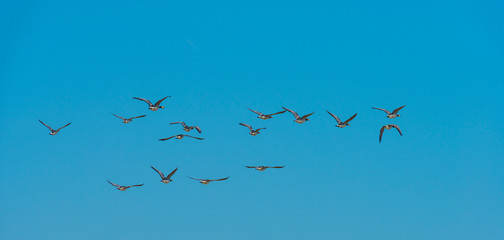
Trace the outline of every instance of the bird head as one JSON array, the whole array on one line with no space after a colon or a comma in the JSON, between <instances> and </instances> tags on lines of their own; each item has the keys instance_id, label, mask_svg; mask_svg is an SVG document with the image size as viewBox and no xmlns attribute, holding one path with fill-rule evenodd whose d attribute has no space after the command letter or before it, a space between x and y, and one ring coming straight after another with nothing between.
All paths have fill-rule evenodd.
<instances>
[{"instance_id":1,"label":"bird head","mask_svg":"<svg viewBox=\"0 0 504 240\"><path fill-rule=\"evenodd\" d=\"M164 109L164 106L160 106L159 108Z\"/></svg>"}]
</instances>

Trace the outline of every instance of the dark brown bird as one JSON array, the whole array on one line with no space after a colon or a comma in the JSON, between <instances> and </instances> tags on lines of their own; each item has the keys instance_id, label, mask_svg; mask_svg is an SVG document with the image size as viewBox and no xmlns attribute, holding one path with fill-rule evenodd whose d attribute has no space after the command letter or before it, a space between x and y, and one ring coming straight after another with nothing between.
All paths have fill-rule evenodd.
<instances>
[{"instance_id":1,"label":"dark brown bird","mask_svg":"<svg viewBox=\"0 0 504 240\"><path fill-rule=\"evenodd\" d=\"M250 132L249 133L250 135L255 136L259 134L261 133L259 131L263 129L267 129L265 128L259 128L254 130L250 125L242 123L238 123L241 125L249 128Z\"/></svg>"},{"instance_id":2,"label":"dark brown bird","mask_svg":"<svg viewBox=\"0 0 504 240\"><path fill-rule=\"evenodd\" d=\"M172 124L170 125L177 124L181 124L183 126L183 130L187 132L192 131L190 130L195 129L200 133L202 132L200 127L196 126L189 126L184 123L186 122L174 122L169 124Z\"/></svg>"},{"instance_id":3,"label":"dark brown bird","mask_svg":"<svg viewBox=\"0 0 504 240\"><path fill-rule=\"evenodd\" d=\"M206 185L207 184L208 184L213 181L220 181L227 180L229 177L218 179L203 179L193 178L188 176L188 178L195 180L201 181L199 182Z\"/></svg>"},{"instance_id":4,"label":"dark brown bird","mask_svg":"<svg viewBox=\"0 0 504 240\"><path fill-rule=\"evenodd\" d=\"M286 166L244 166L248 168L253 168L259 171L263 171L269 168L283 168Z\"/></svg>"},{"instance_id":5,"label":"dark brown bird","mask_svg":"<svg viewBox=\"0 0 504 240\"><path fill-rule=\"evenodd\" d=\"M55 130L51 128L51 127L40 120L37 120L41 123L48 128L51 132L48 134L53 135L55 135L62 129L70 125L71 123L72 122L68 123L62 127L59 128Z\"/></svg>"},{"instance_id":6,"label":"dark brown bird","mask_svg":"<svg viewBox=\"0 0 504 240\"><path fill-rule=\"evenodd\" d=\"M379 142L380 144L381 142L382 136L385 129L387 129L388 130L393 128L397 129L397 130L402 137L402 133L401 130L398 125L393 124L389 124L384 126L380 129Z\"/></svg>"},{"instance_id":7,"label":"dark brown bird","mask_svg":"<svg viewBox=\"0 0 504 240\"><path fill-rule=\"evenodd\" d=\"M140 100L145 102L150 106L147 108L153 111L156 111L161 108L161 109L165 107L161 106L160 107L161 102L167 98L172 96L167 96L158 101L154 104L152 104L149 100L142 98L137 97L133 97L133 99L135 99Z\"/></svg>"},{"instance_id":8,"label":"dark brown bird","mask_svg":"<svg viewBox=\"0 0 504 240\"><path fill-rule=\"evenodd\" d=\"M140 118L147 116L148 115L144 115L128 118L124 118L120 116L113 114L111 114L118 118L119 118L123 120L122 122L126 124L131 122L133 119Z\"/></svg>"},{"instance_id":9,"label":"dark brown bird","mask_svg":"<svg viewBox=\"0 0 504 240\"><path fill-rule=\"evenodd\" d=\"M375 109L385 111L383 112L387 113L387 116L385 117L392 119L397 117L401 117L399 116L401 115L397 114L399 110L400 110L406 106L404 105L394 110L393 111L392 113L385 109L380 108L376 108L374 107L371 109Z\"/></svg>"},{"instance_id":10,"label":"dark brown bird","mask_svg":"<svg viewBox=\"0 0 504 240\"><path fill-rule=\"evenodd\" d=\"M264 114L260 112L253 110L249 108L247 108L251 111L259 115L256 117L264 120L274 118L271 116L284 113L287 111L283 111L270 114Z\"/></svg>"},{"instance_id":11,"label":"dark brown bird","mask_svg":"<svg viewBox=\"0 0 504 240\"><path fill-rule=\"evenodd\" d=\"M179 139L181 139L185 137L189 137L194 138L200 140L204 140L204 138L201 138L188 135L183 134L180 134L176 135L166 138L159 139L159 140L164 141L174 138Z\"/></svg>"},{"instance_id":12,"label":"dark brown bird","mask_svg":"<svg viewBox=\"0 0 504 240\"><path fill-rule=\"evenodd\" d=\"M306 122L304 121L309 121L308 117L315 113L315 112L308 114L305 115L301 117L294 111L286 108L284 107L281 108L286 109L284 110L288 111L292 114L293 114L296 119L294 120L295 122L300 124Z\"/></svg>"},{"instance_id":13,"label":"dark brown bird","mask_svg":"<svg viewBox=\"0 0 504 240\"><path fill-rule=\"evenodd\" d=\"M171 179L171 178L175 173L178 169L178 167L171 172L170 174L165 177L165 175L160 171L152 166L150 167L155 170L160 176L163 179L160 181L166 184L174 180Z\"/></svg>"},{"instance_id":14,"label":"dark brown bird","mask_svg":"<svg viewBox=\"0 0 504 240\"><path fill-rule=\"evenodd\" d=\"M349 122L354 119L357 115L357 113L355 114L344 122L343 122L335 115L328 111L327 112L339 123L336 126L340 128L343 128L350 125Z\"/></svg>"},{"instance_id":15,"label":"dark brown bird","mask_svg":"<svg viewBox=\"0 0 504 240\"><path fill-rule=\"evenodd\" d=\"M116 187L117 187L118 190L123 191L127 190L128 188L135 187L143 186L144 184L133 185L129 186L122 186L111 182L107 180L107 182Z\"/></svg>"}]
</instances>

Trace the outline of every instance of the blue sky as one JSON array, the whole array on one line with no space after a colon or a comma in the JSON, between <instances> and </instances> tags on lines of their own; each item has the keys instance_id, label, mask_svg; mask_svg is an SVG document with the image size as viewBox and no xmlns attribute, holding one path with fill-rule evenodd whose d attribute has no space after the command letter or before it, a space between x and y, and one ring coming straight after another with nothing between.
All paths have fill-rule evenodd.
<instances>
[{"instance_id":1,"label":"blue sky","mask_svg":"<svg viewBox=\"0 0 504 240\"><path fill-rule=\"evenodd\" d=\"M180 239L419 239L504 239L504 211L504 111L504 58L503 3L499 1L276 1L233 2L223 1L127 1L21 1L6 3L0 10L0 59L2 144L0 148L0 233L4 239L142 239L157 237ZM180 126L169 125L173 120L201 126L205 140L186 139L161 142L156 139L182 133ZM303 114L316 111L309 122L299 125L288 112L266 121L258 119L247 107L268 113L281 110L282 105ZM173 96L164 102L165 109L152 113L146 104L131 97L144 97L154 101L168 95ZM370 107L393 109L405 104L401 118L391 120ZM338 129L326 109L345 119L358 112L350 127ZM385 132L382 143L378 144L379 128L386 123L397 123L403 131L402 137L393 131ZM151 165L167 173L179 166L171 184L163 185ZM286 165L285 169L272 169L262 172L246 169L244 165ZM200 178L231 177L226 181L202 185L185 176ZM143 187L119 192L105 180L127 185L145 183ZM56 136L50 136L38 118L55 128L73 122ZM253 138L239 122L268 128ZM149 115L125 125L110 113L125 116Z\"/></svg>"}]
</instances>

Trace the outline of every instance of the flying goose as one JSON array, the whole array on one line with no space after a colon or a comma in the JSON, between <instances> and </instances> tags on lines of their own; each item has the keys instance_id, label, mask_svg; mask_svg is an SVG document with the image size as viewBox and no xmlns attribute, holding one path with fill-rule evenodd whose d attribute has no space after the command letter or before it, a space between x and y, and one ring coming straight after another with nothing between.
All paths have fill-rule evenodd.
<instances>
[{"instance_id":1,"label":"flying goose","mask_svg":"<svg viewBox=\"0 0 504 240\"><path fill-rule=\"evenodd\" d=\"M286 166L244 166L248 168L253 168L259 171L263 171L269 168L283 168Z\"/></svg>"},{"instance_id":2,"label":"flying goose","mask_svg":"<svg viewBox=\"0 0 504 240\"><path fill-rule=\"evenodd\" d=\"M150 167L155 170L160 176L163 179L160 181L166 184L174 180L171 179L171 178L175 173L178 169L178 167L172 171L169 175L165 177L163 173L157 169L152 166Z\"/></svg>"},{"instance_id":3,"label":"flying goose","mask_svg":"<svg viewBox=\"0 0 504 240\"><path fill-rule=\"evenodd\" d=\"M134 119L137 118L141 118L146 116L148 115L144 115L128 118L124 118L120 116L113 114L111 114L118 118L122 119L123 120L122 122L126 124L130 122Z\"/></svg>"},{"instance_id":4,"label":"flying goose","mask_svg":"<svg viewBox=\"0 0 504 240\"><path fill-rule=\"evenodd\" d=\"M349 122L355 118L357 114L357 113L355 114L344 122L343 122L335 115L328 111L327 112L339 123L336 126L336 127L343 128L350 125Z\"/></svg>"},{"instance_id":5,"label":"flying goose","mask_svg":"<svg viewBox=\"0 0 504 240\"><path fill-rule=\"evenodd\" d=\"M185 137L189 137L194 138L200 140L204 140L204 138L201 138L188 135L183 134L180 134L176 135L166 138L159 139L159 140L164 141L168 140L172 138L181 139Z\"/></svg>"},{"instance_id":6,"label":"flying goose","mask_svg":"<svg viewBox=\"0 0 504 240\"><path fill-rule=\"evenodd\" d=\"M292 110L288 109L284 107L281 108L286 109L284 110L288 111L293 114L296 119L294 121L301 124L302 123L306 122L304 121L309 121L308 117L313 114L315 113L315 112L308 114L305 115L301 117L295 112Z\"/></svg>"},{"instance_id":7,"label":"flying goose","mask_svg":"<svg viewBox=\"0 0 504 240\"><path fill-rule=\"evenodd\" d=\"M206 185L207 184L208 184L213 181L220 181L227 180L229 177L218 179L203 179L193 178L188 176L188 178L195 180L201 181L199 182Z\"/></svg>"},{"instance_id":8,"label":"flying goose","mask_svg":"<svg viewBox=\"0 0 504 240\"><path fill-rule=\"evenodd\" d=\"M62 127L59 128L55 130L53 129L49 126L40 120L37 120L41 123L48 128L51 132L48 134L53 135L55 135L62 129L66 127L71 124L71 123L72 122L68 123Z\"/></svg>"},{"instance_id":9,"label":"flying goose","mask_svg":"<svg viewBox=\"0 0 504 240\"><path fill-rule=\"evenodd\" d=\"M399 116L401 115L397 114L399 110L400 110L404 107L406 106L404 105L400 107L394 110L393 111L392 113L385 109L372 107L372 109L375 109L385 111L383 112L387 113L387 116L385 117L392 119L397 117L401 117Z\"/></svg>"},{"instance_id":10,"label":"flying goose","mask_svg":"<svg viewBox=\"0 0 504 240\"><path fill-rule=\"evenodd\" d=\"M150 106L147 108L153 111L157 111L160 108L165 108L162 106L160 106L161 102L167 98L172 96L167 96L158 101L154 104L152 104L149 100L142 98L137 97L133 97L133 99L135 99L140 100L145 102Z\"/></svg>"},{"instance_id":11,"label":"flying goose","mask_svg":"<svg viewBox=\"0 0 504 240\"><path fill-rule=\"evenodd\" d=\"M117 187L118 190L123 191L127 190L128 188L135 187L143 186L144 184L133 185L129 186L122 186L111 182L107 180L107 182L116 187Z\"/></svg>"},{"instance_id":12,"label":"flying goose","mask_svg":"<svg viewBox=\"0 0 504 240\"><path fill-rule=\"evenodd\" d=\"M385 129L387 129L388 130L393 128L397 129L397 130L402 137L402 133L399 127L400 126L398 126L394 124L389 124L384 126L380 129L379 142L380 144L381 142L382 136Z\"/></svg>"},{"instance_id":13,"label":"flying goose","mask_svg":"<svg viewBox=\"0 0 504 240\"><path fill-rule=\"evenodd\" d=\"M263 129L267 129L265 128L261 128L254 130L250 125L242 123L240 123L238 124L249 128L250 130L249 134L253 136L255 136L259 134L261 133L259 131Z\"/></svg>"},{"instance_id":14,"label":"flying goose","mask_svg":"<svg viewBox=\"0 0 504 240\"><path fill-rule=\"evenodd\" d=\"M256 117L264 120L269 119L274 117L271 116L284 113L287 111L276 112L278 113L267 114L264 114L257 111L253 110L249 108L247 108L251 111L259 115Z\"/></svg>"},{"instance_id":15,"label":"flying goose","mask_svg":"<svg viewBox=\"0 0 504 240\"><path fill-rule=\"evenodd\" d=\"M187 132L192 131L190 130L195 129L200 133L202 132L200 127L196 126L188 126L184 123L186 122L174 122L169 124L181 124L183 126L183 130Z\"/></svg>"}]
</instances>

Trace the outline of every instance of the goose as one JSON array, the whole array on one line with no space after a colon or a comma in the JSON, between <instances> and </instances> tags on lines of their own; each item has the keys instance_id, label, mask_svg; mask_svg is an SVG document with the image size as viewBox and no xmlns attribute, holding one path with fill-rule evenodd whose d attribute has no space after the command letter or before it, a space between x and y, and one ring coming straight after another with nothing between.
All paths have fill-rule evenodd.
<instances>
[{"instance_id":1,"label":"goose","mask_svg":"<svg viewBox=\"0 0 504 240\"><path fill-rule=\"evenodd\" d=\"M336 127L343 128L350 125L349 122L354 119L357 115L357 113L355 114L344 122L343 122L335 115L328 111L327 112L339 123L336 126Z\"/></svg>"},{"instance_id":2,"label":"goose","mask_svg":"<svg viewBox=\"0 0 504 240\"><path fill-rule=\"evenodd\" d=\"M259 115L256 117L264 120L274 118L271 116L284 113L287 111L283 111L270 114L264 114L257 111L253 110L249 108L247 108L251 111Z\"/></svg>"},{"instance_id":3,"label":"goose","mask_svg":"<svg viewBox=\"0 0 504 240\"><path fill-rule=\"evenodd\" d=\"M397 117L401 117L399 116L401 115L397 114L399 110L400 110L406 106L404 105L396 109L391 112L385 109L372 107L372 109L381 110L388 114L387 115L386 117L392 119Z\"/></svg>"},{"instance_id":4,"label":"goose","mask_svg":"<svg viewBox=\"0 0 504 240\"><path fill-rule=\"evenodd\" d=\"M208 184L213 181L220 181L227 180L229 177L218 179L203 179L193 178L188 176L188 178L195 180L201 181L199 182L205 185Z\"/></svg>"},{"instance_id":5,"label":"goose","mask_svg":"<svg viewBox=\"0 0 504 240\"><path fill-rule=\"evenodd\" d=\"M128 188L135 187L143 186L144 184L133 185L129 186L122 186L111 182L107 180L107 182L116 187L117 187L118 190L123 191L127 190Z\"/></svg>"},{"instance_id":6,"label":"goose","mask_svg":"<svg viewBox=\"0 0 504 240\"><path fill-rule=\"evenodd\" d=\"M181 124L183 126L183 130L187 132L192 131L190 130L195 129L200 133L202 132L200 127L196 126L189 126L184 123L186 122L174 122L169 124L172 124L170 125L177 124Z\"/></svg>"},{"instance_id":7,"label":"goose","mask_svg":"<svg viewBox=\"0 0 504 240\"><path fill-rule=\"evenodd\" d=\"M126 124L131 122L133 119L137 118L141 118L146 116L148 115L144 115L128 118L124 118L120 116L113 114L111 114L118 118L122 119L123 120L122 122Z\"/></svg>"},{"instance_id":8,"label":"goose","mask_svg":"<svg viewBox=\"0 0 504 240\"><path fill-rule=\"evenodd\" d=\"M72 122L68 123L62 127L59 128L55 130L53 129L49 126L40 120L37 120L41 123L48 128L51 132L48 134L53 135L55 135L62 129L70 125L71 123Z\"/></svg>"},{"instance_id":9,"label":"goose","mask_svg":"<svg viewBox=\"0 0 504 240\"><path fill-rule=\"evenodd\" d=\"M166 184L174 180L171 179L171 178L175 173L178 169L178 167L171 172L170 174L165 177L163 173L154 167L152 165L151 168L155 170L160 176L163 179L160 181Z\"/></svg>"},{"instance_id":10,"label":"goose","mask_svg":"<svg viewBox=\"0 0 504 240\"><path fill-rule=\"evenodd\" d=\"M152 104L149 100L142 98L137 97L133 97L133 99L135 99L140 100L145 102L150 106L147 108L153 111L156 111L161 108L161 109L165 107L161 106L160 107L161 102L167 98L172 96L167 96L158 101L154 104Z\"/></svg>"},{"instance_id":11,"label":"goose","mask_svg":"<svg viewBox=\"0 0 504 240\"><path fill-rule=\"evenodd\" d=\"M249 134L253 136L255 136L259 134L261 133L259 131L263 129L267 129L265 128L259 128L255 130L249 125L248 124L240 123L238 124L249 128L250 130Z\"/></svg>"},{"instance_id":12,"label":"goose","mask_svg":"<svg viewBox=\"0 0 504 240\"><path fill-rule=\"evenodd\" d=\"M308 117L313 114L315 113L315 112L308 114L305 115L301 117L294 111L286 108L284 107L281 108L286 109L284 110L288 111L293 114L296 119L294 120L295 122L300 124L306 122L304 121L309 121Z\"/></svg>"},{"instance_id":13,"label":"goose","mask_svg":"<svg viewBox=\"0 0 504 240\"><path fill-rule=\"evenodd\" d=\"M397 129L397 130L402 137L402 133L401 130L398 125L393 124L389 124L384 126L380 129L379 142L380 144L381 142L382 136L385 129L387 129L388 130L393 128Z\"/></svg>"},{"instance_id":14,"label":"goose","mask_svg":"<svg viewBox=\"0 0 504 240\"><path fill-rule=\"evenodd\" d=\"M283 168L286 166L244 166L247 168L253 168L259 171L263 171L269 168Z\"/></svg>"},{"instance_id":15,"label":"goose","mask_svg":"<svg viewBox=\"0 0 504 240\"><path fill-rule=\"evenodd\" d=\"M165 141L168 140L172 138L181 139L185 137L189 137L194 138L200 140L204 140L204 138L201 138L188 135L182 134L177 134L179 135L175 135L167 138L158 139L161 141Z\"/></svg>"}]
</instances>

